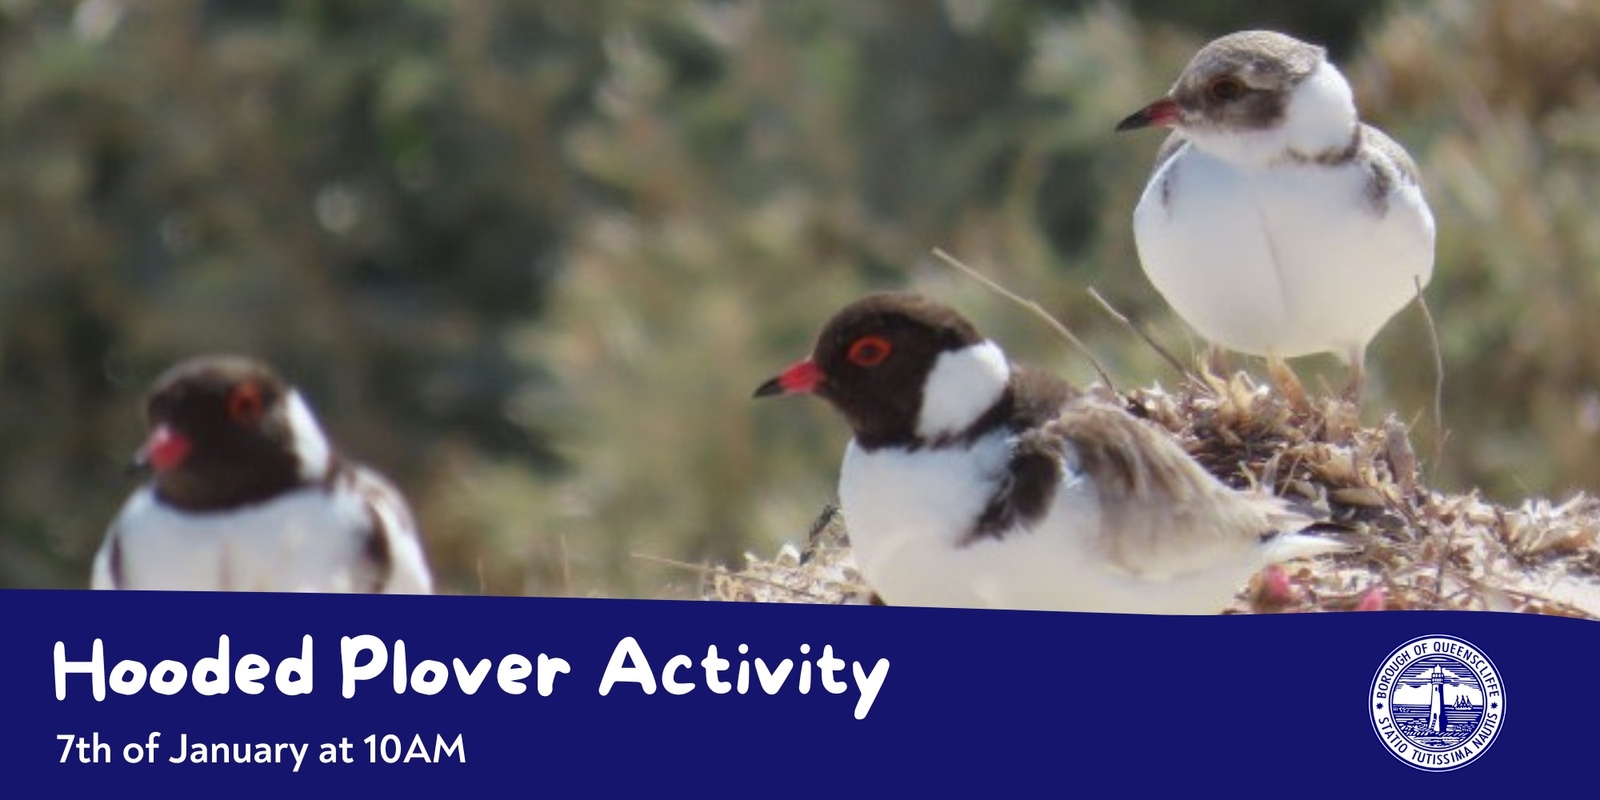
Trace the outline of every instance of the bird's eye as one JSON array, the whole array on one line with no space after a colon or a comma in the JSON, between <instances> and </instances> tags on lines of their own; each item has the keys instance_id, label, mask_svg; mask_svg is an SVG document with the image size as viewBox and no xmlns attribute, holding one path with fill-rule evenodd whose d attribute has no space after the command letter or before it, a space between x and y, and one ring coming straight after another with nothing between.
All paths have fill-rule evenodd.
<instances>
[{"instance_id":1,"label":"bird's eye","mask_svg":"<svg viewBox=\"0 0 1600 800\"><path fill-rule=\"evenodd\" d=\"M1221 77L1211 82L1207 88L1207 92L1212 99L1218 102L1230 102L1242 96L1246 91L1246 86L1239 79L1231 77Z\"/></svg>"},{"instance_id":2,"label":"bird's eye","mask_svg":"<svg viewBox=\"0 0 1600 800\"><path fill-rule=\"evenodd\" d=\"M263 407L263 400L260 388L255 382L246 382L236 387L229 395L227 407L230 418L237 423L244 424L253 424L260 418Z\"/></svg>"},{"instance_id":3,"label":"bird's eye","mask_svg":"<svg viewBox=\"0 0 1600 800\"><path fill-rule=\"evenodd\" d=\"M860 338L853 342L846 356L850 362L862 367L874 367L882 363L891 354L892 346L888 340L880 336L869 335Z\"/></svg>"}]
</instances>

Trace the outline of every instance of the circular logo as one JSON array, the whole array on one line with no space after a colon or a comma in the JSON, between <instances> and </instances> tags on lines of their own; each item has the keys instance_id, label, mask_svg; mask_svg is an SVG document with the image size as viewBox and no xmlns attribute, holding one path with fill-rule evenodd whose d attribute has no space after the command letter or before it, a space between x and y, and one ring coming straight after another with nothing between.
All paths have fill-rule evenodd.
<instances>
[{"instance_id":1,"label":"circular logo","mask_svg":"<svg viewBox=\"0 0 1600 800\"><path fill-rule=\"evenodd\" d=\"M1437 635L1416 638L1391 651L1376 672L1369 694L1369 713L1376 733L1389 752L1408 765L1425 771L1440 772L1458 769L1477 759L1497 738L1505 718L1505 693L1498 671L1480 648L1453 636Z\"/></svg>"}]
</instances>

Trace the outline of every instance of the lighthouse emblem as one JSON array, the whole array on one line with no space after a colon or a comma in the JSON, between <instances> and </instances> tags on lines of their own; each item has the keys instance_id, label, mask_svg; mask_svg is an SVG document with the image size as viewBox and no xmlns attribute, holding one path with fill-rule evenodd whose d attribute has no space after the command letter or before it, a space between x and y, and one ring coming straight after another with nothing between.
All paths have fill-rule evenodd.
<instances>
[{"instance_id":1,"label":"lighthouse emblem","mask_svg":"<svg viewBox=\"0 0 1600 800\"><path fill-rule=\"evenodd\" d=\"M1369 714L1379 739L1392 755L1409 765L1425 771L1442 772L1461 768L1479 757L1497 739L1505 719L1505 692L1499 673L1481 649L1455 636L1438 635L1415 638L1392 651L1379 666L1369 693Z\"/></svg>"}]
</instances>

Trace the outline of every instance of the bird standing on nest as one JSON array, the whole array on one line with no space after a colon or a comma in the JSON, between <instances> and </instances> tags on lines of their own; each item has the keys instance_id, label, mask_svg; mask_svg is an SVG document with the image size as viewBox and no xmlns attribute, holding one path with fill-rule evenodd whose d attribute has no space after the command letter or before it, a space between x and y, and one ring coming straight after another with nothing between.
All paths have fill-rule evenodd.
<instances>
[{"instance_id":1,"label":"bird standing on nest","mask_svg":"<svg viewBox=\"0 0 1600 800\"><path fill-rule=\"evenodd\" d=\"M1372 339L1431 279L1436 228L1412 159L1391 137L1359 120L1349 84L1321 48L1275 32L1248 31L1221 37L1199 50L1166 95L1121 121L1118 132L1158 125L1171 128L1133 216L1136 246L1145 274L1177 313L1213 346L1265 357L1275 380L1295 404L1304 407L1304 390L1283 359L1328 352L1346 362L1351 376L1343 396L1358 405L1365 382L1365 352Z\"/></svg>"}]
</instances>

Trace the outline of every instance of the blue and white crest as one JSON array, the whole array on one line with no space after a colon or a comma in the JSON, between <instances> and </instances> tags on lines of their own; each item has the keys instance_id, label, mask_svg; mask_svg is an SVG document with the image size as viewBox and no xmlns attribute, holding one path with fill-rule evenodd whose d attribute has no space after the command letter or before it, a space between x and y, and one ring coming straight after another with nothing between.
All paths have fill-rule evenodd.
<instances>
[{"instance_id":1,"label":"blue and white crest","mask_svg":"<svg viewBox=\"0 0 1600 800\"><path fill-rule=\"evenodd\" d=\"M1453 636L1435 635L1416 638L1398 647L1385 658L1375 675L1369 694L1369 711L1376 733L1389 752L1408 765L1428 772L1443 772L1460 768L1478 758L1497 739L1505 719L1505 692L1497 669L1478 647Z\"/></svg>"}]
</instances>

